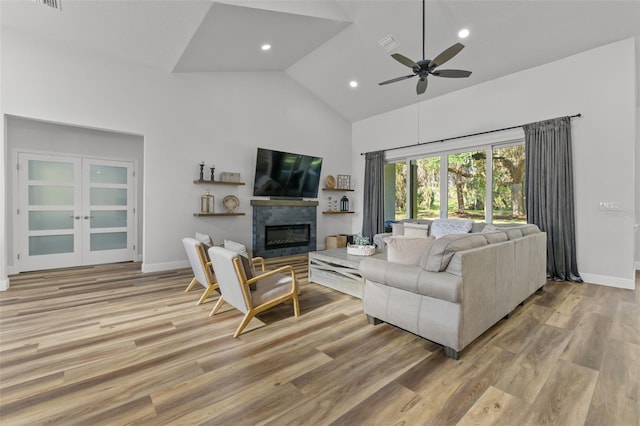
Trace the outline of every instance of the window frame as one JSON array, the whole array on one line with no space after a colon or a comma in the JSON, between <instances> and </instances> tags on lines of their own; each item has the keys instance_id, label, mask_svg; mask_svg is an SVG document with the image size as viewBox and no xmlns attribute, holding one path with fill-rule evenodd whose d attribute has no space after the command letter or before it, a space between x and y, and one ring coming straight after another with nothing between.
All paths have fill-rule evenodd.
<instances>
[{"instance_id":1,"label":"window frame","mask_svg":"<svg viewBox=\"0 0 640 426\"><path fill-rule=\"evenodd\" d=\"M484 151L486 158L485 169L486 167L485 180L491 184L485 186L485 223L493 223L493 150L506 148L525 144L523 129L519 128L497 134L481 135L477 137L463 138L454 141L449 149L442 150L431 144L418 145L393 151L386 151L385 156L385 164L398 163L404 163L407 171L407 181L405 191L406 200L405 219L412 219L413 207L417 201L413 196L412 188L415 184L414 175L410 162L429 157L440 156L440 207L439 218L444 219L448 218L448 202L442 202L448 199L448 155L472 151Z\"/></svg>"}]
</instances>

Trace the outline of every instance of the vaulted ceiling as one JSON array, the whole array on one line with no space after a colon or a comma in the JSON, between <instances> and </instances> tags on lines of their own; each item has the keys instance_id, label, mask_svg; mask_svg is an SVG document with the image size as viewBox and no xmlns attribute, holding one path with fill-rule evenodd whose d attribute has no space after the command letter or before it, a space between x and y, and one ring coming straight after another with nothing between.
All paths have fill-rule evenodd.
<instances>
[{"instance_id":1,"label":"vaulted ceiling","mask_svg":"<svg viewBox=\"0 0 640 426\"><path fill-rule=\"evenodd\" d=\"M474 72L467 80L430 77L427 92L419 97L415 91L416 78L380 87L379 82L411 73L409 69L390 58L389 53L398 52L416 61L422 58L422 4L420 0L283 0L279 1L235 0L215 2L208 0L62 0L62 11L54 10L30 0L1 0L0 7L2 25L130 62L174 73L195 72L284 72L351 122L540 65L612 42L631 37L636 37L636 49L640 52L640 0L496 0L428 0L426 4L426 57L431 58L458 41L467 46L443 68L467 69ZM399 46L389 52L379 42L389 36L396 40ZM607 72L607 57L593 66L593 73ZM460 41L457 34L460 28L469 28L471 35ZM265 42L273 46L267 52L260 49ZM351 80L358 81L358 88L348 86Z\"/></svg>"}]
</instances>

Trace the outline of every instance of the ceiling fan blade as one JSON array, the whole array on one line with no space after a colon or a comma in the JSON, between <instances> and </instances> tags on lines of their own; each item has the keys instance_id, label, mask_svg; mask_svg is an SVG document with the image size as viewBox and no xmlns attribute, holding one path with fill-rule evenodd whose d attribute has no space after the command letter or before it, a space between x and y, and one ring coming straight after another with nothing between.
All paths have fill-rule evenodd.
<instances>
[{"instance_id":1,"label":"ceiling fan blade","mask_svg":"<svg viewBox=\"0 0 640 426\"><path fill-rule=\"evenodd\" d=\"M392 57L396 60L402 64L415 70L419 70L420 66L412 60L398 53L391 54L391 58Z\"/></svg>"},{"instance_id":2,"label":"ceiling fan blade","mask_svg":"<svg viewBox=\"0 0 640 426\"><path fill-rule=\"evenodd\" d=\"M465 47L460 43L456 43L442 52L435 58L430 62L429 67L431 70L443 64L451 59L461 51Z\"/></svg>"},{"instance_id":3,"label":"ceiling fan blade","mask_svg":"<svg viewBox=\"0 0 640 426\"><path fill-rule=\"evenodd\" d=\"M410 75L399 77L392 79L379 83L379 85L384 85L400 81L413 77L415 77L415 74L411 74L413 75Z\"/></svg>"},{"instance_id":4,"label":"ceiling fan blade","mask_svg":"<svg viewBox=\"0 0 640 426\"><path fill-rule=\"evenodd\" d=\"M432 72L432 76L433 75L440 77L455 78L464 78L469 77L472 73L471 71L452 69L448 69L444 70L437 70Z\"/></svg>"},{"instance_id":5,"label":"ceiling fan blade","mask_svg":"<svg viewBox=\"0 0 640 426\"><path fill-rule=\"evenodd\" d=\"M423 94L426 90L428 83L427 77L426 76L420 78L417 84L416 89L417 94L419 95Z\"/></svg>"}]
</instances>

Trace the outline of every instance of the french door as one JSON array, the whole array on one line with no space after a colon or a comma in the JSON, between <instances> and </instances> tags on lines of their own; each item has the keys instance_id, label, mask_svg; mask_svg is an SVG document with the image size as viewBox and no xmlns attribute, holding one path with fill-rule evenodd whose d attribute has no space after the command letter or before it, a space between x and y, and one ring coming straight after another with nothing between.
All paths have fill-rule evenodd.
<instances>
[{"instance_id":1,"label":"french door","mask_svg":"<svg viewBox=\"0 0 640 426\"><path fill-rule=\"evenodd\" d=\"M133 213L134 200L133 163L127 162L24 153L18 153L18 211L19 269L23 271L57 268L134 260L135 239Z\"/></svg>"}]
</instances>

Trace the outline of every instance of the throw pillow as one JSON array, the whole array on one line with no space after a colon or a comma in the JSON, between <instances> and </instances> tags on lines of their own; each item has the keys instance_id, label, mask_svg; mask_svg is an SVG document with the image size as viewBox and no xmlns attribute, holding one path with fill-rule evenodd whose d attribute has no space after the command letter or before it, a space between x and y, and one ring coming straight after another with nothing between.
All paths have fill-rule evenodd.
<instances>
[{"instance_id":1,"label":"throw pillow","mask_svg":"<svg viewBox=\"0 0 640 426\"><path fill-rule=\"evenodd\" d=\"M414 237L427 238L428 236L429 225L425 224L416 224L408 223L404 225L404 236L409 237Z\"/></svg>"},{"instance_id":2,"label":"throw pillow","mask_svg":"<svg viewBox=\"0 0 640 426\"><path fill-rule=\"evenodd\" d=\"M231 250L244 256L248 258L249 257L247 249L245 245L234 241L228 240L224 240L224 248Z\"/></svg>"},{"instance_id":3,"label":"throw pillow","mask_svg":"<svg viewBox=\"0 0 640 426\"><path fill-rule=\"evenodd\" d=\"M426 238L422 237L417 237L397 236L385 238L385 242L387 243L387 259L389 262L407 265L418 265L424 251L428 249L435 241L435 237L430 237Z\"/></svg>"},{"instance_id":4,"label":"throw pillow","mask_svg":"<svg viewBox=\"0 0 640 426\"><path fill-rule=\"evenodd\" d=\"M455 234L464 234L469 233L472 227L473 222L471 220L453 219L437 219L432 222L431 228L431 235L435 236L437 240L438 239L446 235Z\"/></svg>"},{"instance_id":5,"label":"throw pillow","mask_svg":"<svg viewBox=\"0 0 640 426\"><path fill-rule=\"evenodd\" d=\"M246 280L252 279L255 275L254 267L252 262L249 258L247 249L245 245L240 243L235 242L230 240L224 240L224 248L228 249L235 252L239 254L243 270L244 275ZM249 286L251 290L255 290L255 283Z\"/></svg>"},{"instance_id":6,"label":"throw pillow","mask_svg":"<svg viewBox=\"0 0 640 426\"><path fill-rule=\"evenodd\" d=\"M432 272L440 272L446 269L451 259L456 252L484 246L488 244L484 236L476 234L471 234L467 235L449 235L435 241L424 253L420 261L420 265L426 270Z\"/></svg>"},{"instance_id":7,"label":"throw pillow","mask_svg":"<svg viewBox=\"0 0 640 426\"><path fill-rule=\"evenodd\" d=\"M481 233L492 233L497 232L500 230L495 225L491 224L486 224L482 230Z\"/></svg>"},{"instance_id":8,"label":"throw pillow","mask_svg":"<svg viewBox=\"0 0 640 426\"><path fill-rule=\"evenodd\" d=\"M195 234L195 239L202 243L206 244L208 247L213 246L213 240L208 234L197 232Z\"/></svg>"}]
</instances>

